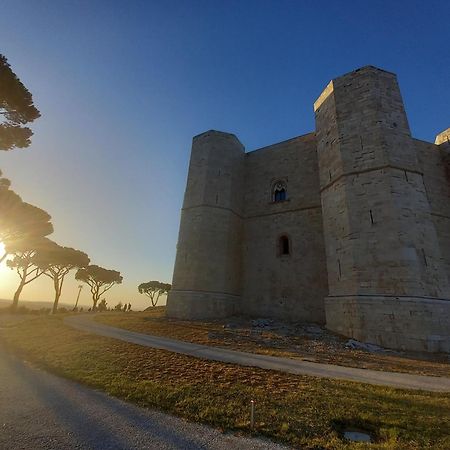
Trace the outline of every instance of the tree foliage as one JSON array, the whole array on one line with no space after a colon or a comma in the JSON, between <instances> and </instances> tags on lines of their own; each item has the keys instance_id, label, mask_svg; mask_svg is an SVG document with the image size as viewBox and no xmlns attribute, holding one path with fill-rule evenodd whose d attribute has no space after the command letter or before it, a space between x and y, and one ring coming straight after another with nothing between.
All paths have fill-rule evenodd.
<instances>
[{"instance_id":1,"label":"tree foliage","mask_svg":"<svg viewBox=\"0 0 450 450\"><path fill-rule=\"evenodd\" d=\"M79 269L75 276L76 280L84 282L90 286L93 302L93 310L97 310L97 304L101 296L115 285L122 283L123 278L118 271L106 269L96 265L89 265L89 266Z\"/></svg>"},{"instance_id":2,"label":"tree foliage","mask_svg":"<svg viewBox=\"0 0 450 450\"><path fill-rule=\"evenodd\" d=\"M52 279L55 291L55 298L53 308L53 313L57 313L58 303L60 298L65 277L71 270L78 268L83 268L89 265L90 260L87 254L81 251L71 248L62 246L50 241L52 243L44 249L39 250L36 254L33 259L34 264L42 270L46 276Z\"/></svg>"},{"instance_id":3,"label":"tree foliage","mask_svg":"<svg viewBox=\"0 0 450 450\"><path fill-rule=\"evenodd\" d=\"M102 299L98 304L98 310L99 312L103 312L108 310L107 303L108 302L104 299Z\"/></svg>"},{"instance_id":4,"label":"tree foliage","mask_svg":"<svg viewBox=\"0 0 450 450\"><path fill-rule=\"evenodd\" d=\"M47 236L53 232L53 227L50 221L51 217L47 212L37 207L25 202L15 204L10 210L9 213L3 214L3 211L0 214L0 239L4 242L5 246L12 245L18 245L23 241ZM4 209L2 203L0 210ZM15 203L14 199L11 200Z\"/></svg>"},{"instance_id":5,"label":"tree foliage","mask_svg":"<svg viewBox=\"0 0 450 450\"><path fill-rule=\"evenodd\" d=\"M7 254L12 255L12 259L7 262L7 266L16 272L20 278L20 282L14 295L12 307L13 311L17 310L19 299L22 291L25 286L38 278L44 273L43 269L35 265L34 258L37 252L44 250L47 246L51 245L51 241L47 238L39 237L8 245L10 246L5 249Z\"/></svg>"},{"instance_id":6,"label":"tree foliage","mask_svg":"<svg viewBox=\"0 0 450 450\"><path fill-rule=\"evenodd\" d=\"M33 103L32 95L12 70L5 56L0 54L0 116L3 116L3 120L0 124L0 150L10 150L15 147L24 148L30 145L33 133L30 128L23 126L29 123L40 117L40 113Z\"/></svg>"},{"instance_id":7,"label":"tree foliage","mask_svg":"<svg viewBox=\"0 0 450 450\"><path fill-rule=\"evenodd\" d=\"M9 180L0 177L0 241L4 243L6 248L16 247L27 243L25 242L33 242L37 239L47 236L53 232L53 227L51 221L51 216L45 211L28 203L22 201L20 196L10 189ZM0 258L0 263L7 257L7 251Z\"/></svg>"},{"instance_id":8,"label":"tree foliage","mask_svg":"<svg viewBox=\"0 0 450 450\"><path fill-rule=\"evenodd\" d=\"M119 301L119 303L115 305L114 310L115 311L117 312L122 311L123 305L121 301Z\"/></svg>"},{"instance_id":9,"label":"tree foliage","mask_svg":"<svg viewBox=\"0 0 450 450\"><path fill-rule=\"evenodd\" d=\"M139 285L138 288L139 293L147 295L150 299L153 307L155 307L157 304L160 296L168 293L171 288L171 284L165 283L159 281L153 280L155 281L150 281Z\"/></svg>"}]
</instances>

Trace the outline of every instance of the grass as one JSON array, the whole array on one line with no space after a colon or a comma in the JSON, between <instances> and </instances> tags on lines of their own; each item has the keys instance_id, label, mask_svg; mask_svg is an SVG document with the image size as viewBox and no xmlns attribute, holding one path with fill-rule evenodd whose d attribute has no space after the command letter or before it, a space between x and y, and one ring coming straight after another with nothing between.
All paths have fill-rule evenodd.
<instances>
[{"instance_id":1,"label":"grass","mask_svg":"<svg viewBox=\"0 0 450 450\"><path fill-rule=\"evenodd\" d=\"M107 313L103 315L96 316L96 320L102 323L138 332L173 338L206 345L230 348L236 350L287 357L299 358L322 363L329 363L352 367L436 376L445 376L450 377L450 361L448 356L416 353L370 353L365 351L346 348L344 343L348 340L327 332L319 338L313 338L306 336L280 336L272 331L252 332L250 321L241 320L239 329L230 329L224 328L225 321L201 322L197 321L191 322L164 318L165 307L159 307L147 312L131 313Z\"/></svg>"},{"instance_id":2,"label":"grass","mask_svg":"<svg viewBox=\"0 0 450 450\"><path fill-rule=\"evenodd\" d=\"M304 449L354 449L367 448L362 444L350 444L341 437L342 429L347 426L363 429L373 434L378 441L369 448L380 449L450 449L450 395L393 389L355 383L292 375L202 360L160 350L147 348L74 330L63 323L62 316L49 317L33 317L0 330L0 336L9 348L49 370L65 377L82 382L139 405L159 409L193 421L205 423L223 429L262 436ZM256 431L249 428L249 409L251 399L256 400Z\"/></svg>"}]
</instances>

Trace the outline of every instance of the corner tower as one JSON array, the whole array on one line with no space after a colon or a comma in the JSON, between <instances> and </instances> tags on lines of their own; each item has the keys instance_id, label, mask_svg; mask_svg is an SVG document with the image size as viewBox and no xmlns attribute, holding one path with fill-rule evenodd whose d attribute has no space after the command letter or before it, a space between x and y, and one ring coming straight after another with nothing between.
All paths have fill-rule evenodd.
<instances>
[{"instance_id":1,"label":"corner tower","mask_svg":"<svg viewBox=\"0 0 450 450\"><path fill-rule=\"evenodd\" d=\"M315 103L317 146L319 165L321 198L329 284L329 295L325 300L327 326L332 330L347 336L393 348L436 351L450 349L450 330L448 316L450 312L450 292L421 171L412 139L399 88L394 74L369 66L332 80Z\"/></svg>"},{"instance_id":2,"label":"corner tower","mask_svg":"<svg viewBox=\"0 0 450 450\"><path fill-rule=\"evenodd\" d=\"M193 141L187 185L182 210L172 288L167 299L167 315L174 318L191 319L202 319L226 317L233 314L239 305L241 289L241 249L243 196L242 191L244 154L244 147L234 135L217 131L209 131L194 137Z\"/></svg>"}]
</instances>

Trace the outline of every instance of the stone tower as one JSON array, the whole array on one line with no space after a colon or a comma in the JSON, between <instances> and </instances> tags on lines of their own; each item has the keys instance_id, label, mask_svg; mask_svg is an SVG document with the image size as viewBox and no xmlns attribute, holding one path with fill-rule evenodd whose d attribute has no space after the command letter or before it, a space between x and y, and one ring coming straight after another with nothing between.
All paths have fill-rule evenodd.
<instances>
[{"instance_id":1,"label":"stone tower","mask_svg":"<svg viewBox=\"0 0 450 450\"><path fill-rule=\"evenodd\" d=\"M450 295L447 277L433 220L414 141L411 136L395 74L367 66L331 81L314 105L316 117L316 133L322 209L329 289L329 294L325 301L327 327L341 334L392 348L424 349L424 341L429 350L436 350L448 346Z\"/></svg>"},{"instance_id":2,"label":"stone tower","mask_svg":"<svg viewBox=\"0 0 450 450\"><path fill-rule=\"evenodd\" d=\"M234 135L216 131L209 131L194 137L187 184L182 211L172 289L169 294L167 302L167 316L177 318L203 319L225 317L234 313L240 299L241 285L241 244L243 204L242 191L243 178L244 148Z\"/></svg>"}]
</instances>

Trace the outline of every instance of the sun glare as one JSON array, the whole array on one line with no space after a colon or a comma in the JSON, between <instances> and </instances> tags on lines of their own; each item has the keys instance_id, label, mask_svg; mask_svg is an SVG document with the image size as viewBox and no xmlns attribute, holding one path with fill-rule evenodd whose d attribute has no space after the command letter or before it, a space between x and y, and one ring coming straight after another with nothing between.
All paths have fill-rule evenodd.
<instances>
[{"instance_id":1,"label":"sun glare","mask_svg":"<svg viewBox=\"0 0 450 450\"><path fill-rule=\"evenodd\" d=\"M2 243L4 242L0 242L0 258L2 258L4 254L5 248L4 244Z\"/></svg>"},{"instance_id":2,"label":"sun glare","mask_svg":"<svg viewBox=\"0 0 450 450\"><path fill-rule=\"evenodd\" d=\"M6 258L0 265L0 299L9 299L14 291L14 287L17 281L16 277L16 273L7 267L6 262ZM4 254L4 245L0 241L0 259Z\"/></svg>"},{"instance_id":3,"label":"sun glare","mask_svg":"<svg viewBox=\"0 0 450 450\"><path fill-rule=\"evenodd\" d=\"M0 265L0 276L4 275L8 269L6 265L6 260L4 260ZM3 257L5 249L4 245L1 241L0 243L0 258Z\"/></svg>"}]
</instances>

